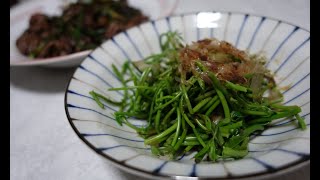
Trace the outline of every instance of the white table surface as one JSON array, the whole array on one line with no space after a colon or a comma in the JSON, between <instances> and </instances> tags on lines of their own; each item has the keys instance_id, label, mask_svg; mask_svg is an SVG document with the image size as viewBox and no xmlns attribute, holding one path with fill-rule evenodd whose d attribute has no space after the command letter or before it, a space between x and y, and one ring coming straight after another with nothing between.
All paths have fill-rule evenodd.
<instances>
[{"instance_id":1,"label":"white table surface","mask_svg":"<svg viewBox=\"0 0 320 180\"><path fill-rule=\"evenodd\" d=\"M12 180L71 180L75 179L80 180L106 180L110 179L114 180L143 179L122 171L111 165L96 154L79 139L71 127L66 117L64 107L64 94L67 84L73 73L74 68L64 69L54 69L35 67L10 67L10 162L10 176ZM283 20L305 28L310 30L310 1L306 0L219 0L179 0L177 8L172 13L177 14L187 12L193 12L201 10L226 10L249 13L268 16ZM309 165L294 172L272 179L275 180L301 180L310 179L310 167ZM137 3L141 3L147 0L141 0Z\"/></svg>"}]
</instances>

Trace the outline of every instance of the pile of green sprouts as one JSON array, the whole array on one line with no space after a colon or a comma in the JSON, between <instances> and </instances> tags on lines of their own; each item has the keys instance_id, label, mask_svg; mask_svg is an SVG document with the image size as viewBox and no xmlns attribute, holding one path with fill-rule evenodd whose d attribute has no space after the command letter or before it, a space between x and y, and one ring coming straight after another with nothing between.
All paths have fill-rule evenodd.
<instances>
[{"instance_id":1,"label":"pile of green sprouts","mask_svg":"<svg viewBox=\"0 0 320 180\"><path fill-rule=\"evenodd\" d=\"M281 104L282 98L269 71L264 68L264 62L255 55L248 56L227 43L208 39L196 42L190 46L184 46L182 38L177 32L167 32L160 36L161 53L152 55L142 60L134 62L126 61L120 70L113 65L113 70L123 87L109 89L109 91L124 91L122 102L116 102L107 97L93 91L89 92L99 105L104 109L103 101L119 106L119 110L113 114L120 125L125 124L134 129L144 138L144 143L151 146L152 154L159 156L165 156L171 159L175 159L184 153L197 152L194 157L196 162L207 161L216 161L222 159L237 159L242 158L248 154L248 143L251 135L265 129L271 121L282 118L296 118L301 129L306 129L305 121L299 116L301 109L297 106L285 106ZM148 124L144 127L136 127L127 120L131 117L146 120ZM254 65L260 71L253 71L252 68L235 73L239 69ZM231 72L224 72L227 68Z\"/></svg>"}]
</instances>

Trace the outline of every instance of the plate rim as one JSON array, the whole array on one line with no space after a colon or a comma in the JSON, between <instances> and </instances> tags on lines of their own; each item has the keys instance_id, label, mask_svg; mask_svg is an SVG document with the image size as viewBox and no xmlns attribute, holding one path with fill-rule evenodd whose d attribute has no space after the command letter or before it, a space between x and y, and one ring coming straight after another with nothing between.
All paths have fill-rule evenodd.
<instances>
[{"instance_id":1,"label":"plate rim","mask_svg":"<svg viewBox=\"0 0 320 180\"><path fill-rule=\"evenodd\" d=\"M96 153L101 156L106 160L121 169L134 174L146 177L168 178L175 179L188 178L207 179L211 179L214 177L206 176L198 176L194 177L190 176L166 175L164 174L154 173L144 170L135 167L124 163L113 158L105 154L100 151L92 144L87 140L81 134L75 126L69 113L67 103L68 90L73 79L74 75L86 58L84 58L82 62L76 68L66 87L64 97L64 107L67 118L72 128L78 137L84 143L92 149ZM254 178L261 179L268 177L273 176L273 177L278 176L284 173L288 173L307 165L310 164L310 155L304 158L300 158L299 160L281 167L273 171L266 171L257 173L253 173L244 175L239 175L233 176L229 174L225 177L219 177L217 178L223 180L246 179L250 179ZM223 13L228 15L233 14L237 14L253 16L259 17L263 18L263 17L290 25L295 26L310 33L310 30L299 26L293 23L277 19L272 17L260 15L252 13L247 13L234 11L220 10L213 10L209 11L199 11L176 14L148 21L135 26L128 29L115 35L116 36L131 29L144 24L151 23L162 20L175 17L183 17L189 15L196 15L203 12ZM113 38L113 37L102 42L97 48L99 47L107 41ZM87 56L87 57L94 52L95 48Z\"/></svg>"},{"instance_id":2,"label":"plate rim","mask_svg":"<svg viewBox=\"0 0 320 180\"><path fill-rule=\"evenodd\" d=\"M47 65L52 65L58 63L70 63L74 61L79 61L77 58L85 57L81 60L84 60L94 49L92 50L87 50L74 53L62 56L53 57L49 58L33 59L28 59L27 61L17 62L10 62L10 66L30 66ZM22 58L26 58L28 57L24 57ZM11 58L10 59L11 61ZM32 61L29 61L30 60Z\"/></svg>"}]
</instances>

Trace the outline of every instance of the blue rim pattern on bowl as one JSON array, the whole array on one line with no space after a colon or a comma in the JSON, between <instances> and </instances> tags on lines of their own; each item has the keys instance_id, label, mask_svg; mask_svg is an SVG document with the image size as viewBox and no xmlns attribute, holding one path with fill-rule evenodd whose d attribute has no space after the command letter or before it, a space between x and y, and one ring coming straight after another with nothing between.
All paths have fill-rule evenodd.
<instances>
[{"instance_id":1,"label":"blue rim pattern on bowl","mask_svg":"<svg viewBox=\"0 0 320 180\"><path fill-rule=\"evenodd\" d=\"M65 96L65 108L70 124L81 139L95 151L119 166L147 174L166 177L185 176L196 177L237 178L268 174L282 170L310 159L308 145L310 134L310 87L309 83L310 78L308 45L310 41L309 32L299 27L268 18L238 13L220 13L220 22L215 25L221 28L195 28L191 26L198 22L199 13L192 13L179 16L174 16L146 23L128 30L107 41L89 55L79 67L70 81ZM295 82L284 90L285 104L294 104L298 102L302 109L302 116L306 119L308 127L307 132L299 132L292 119L284 121L276 121L266 130L261 134L257 134L252 139L249 147L251 155L245 159L232 162L225 162L217 163L211 167L207 164L195 164L184 160L192 155L180 157L179 161L183 163L162 160L147 155L150 148L142 146L134 146L138 143L143 144L143 140L137 137L118 135L104 132L94 133L86 133L87 128L74 121L81 121L83 125L85 120L74 116L78 113L80 117L84 117L86 112L91 112L100 118L110 119L114 121L112 129L117 129L123 133L135 133L130 129L117 126L112 115L108 115L94 105L93 101L86 91L81 93L77 87L82 87L85 83L87 88L106 89L98 86L98 82L110 87L117 85L116 79L110 67L112 62L119 66L124 59L141 59L147 55L161 50L156 45L158 41L155 37L168 30L179 30L188 43L207 37L217 37L235 44L238 48L258 52L257 46L261 49L267 49L266 53L271 60L265 65L282 78L276 79L278 83L289 82ZM119 155L113 156L106 152L113 149L123 149L125 148L134 149L139 152L123 151L133 156L119 159ZM124 144L118 144L106 147L98 147L97 144L105 143L107 136L120 141L128 141ZM142 167L140 163L145 161L156 165L150 169L150 167ZM183 166L180 173L170 171L177 165ZM290 140L298 141L307 147L299 147ZM122 96L120 92L111 94L112 97ZM115 111L113 106L105 106L111 111ZM102 120L93 122L97 124L105 124ZM268 149L259 147L259 145L273 147ZM214 172L218 175L208 174L209 169ZM250 172L251 168L256 169L256 172ZM83 107L81 103L85 104L90 107ZM279 160L275 159L280 156L284 156ZM101 76L98 72L102 72L105 76ZM288 137L294 133L296 137ZM307 99L307 101L301 102L301 99ZM105 59L112 61L106 63ZM133 119L132 122L140 123ZM218 11L212 14L218 15ZM287 148L279 147L287 145ZM85 124L89 126L92 122ZM264 141L259 142L257 138ZM299 71L304 73L295 73Z\"/></svg>"}]
</instances>

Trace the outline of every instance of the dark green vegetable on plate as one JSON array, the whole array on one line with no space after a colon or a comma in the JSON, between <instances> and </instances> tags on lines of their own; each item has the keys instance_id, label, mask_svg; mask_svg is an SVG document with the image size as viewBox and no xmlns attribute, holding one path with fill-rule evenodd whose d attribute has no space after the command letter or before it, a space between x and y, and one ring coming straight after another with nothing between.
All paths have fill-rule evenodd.
<instances>
[{"instance_id":1,"label":"dark green vegetable on plate","mask_svg":"<svg viewBox=\"0 0 320 180\"><path fill-rule=\"evenodd\" d=\"M214 39L206 39L184 46L183 41L177 32L167 32L160 36L161 53L152 55L142 60L134 62L128 61L124 64L121 70L113 66L113 70L122 83L123 87L109 89L109 91L124 91L122 102L115 102L93 91L89 92L99 105L103 108L102 100L119 106L119 110L113 114L120 125L125 124L134 129L145 139L145 144L151 146L152 153L158 156L166 156L173 160L184 153L196 151L194 158L197 163L204 160L213 161L232 158L237 159L245 157L248 153L248 143L252 134L263 131L269 123L276 119L296 117L301 130L306 128L305 122L299 115L301 109L297 106L285 106L281 104L283 98L277 87L272 75L264 66L265 58L257 55L250 55L237 49L227 42ZM145 119L147 123L146 127L136 127L126 120L130 117ZM134 84L129 86L128 82Z\"/></svg>"}]
</instances>

